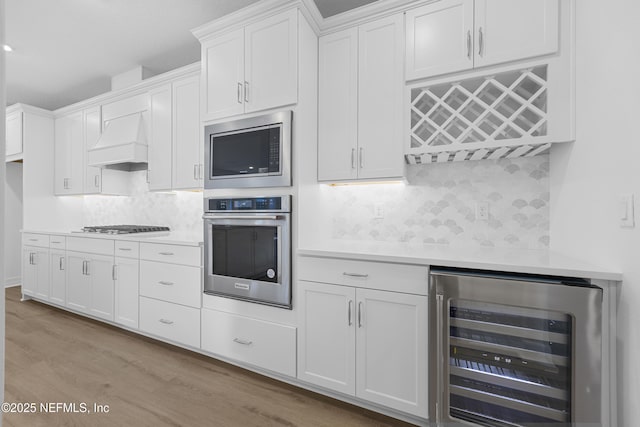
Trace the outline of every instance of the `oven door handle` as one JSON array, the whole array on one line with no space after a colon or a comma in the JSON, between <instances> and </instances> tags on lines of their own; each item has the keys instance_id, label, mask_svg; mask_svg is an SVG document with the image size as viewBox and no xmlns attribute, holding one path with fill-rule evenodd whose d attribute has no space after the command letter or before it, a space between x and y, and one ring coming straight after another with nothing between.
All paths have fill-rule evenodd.
<instances>
[{"instance_id":1,"label":"oven door handle","mask_svg":"<svg viewBox=\"0 0 640 427\"><path fill-rule=\"evenodd\" d=\"M243 216L237 215L239 216L223 216L217 215L205 214L202 219L209 220L281 220L286 218L281 215L259 215L251 216L247 215Z\"/></svg>"}]
</instances>

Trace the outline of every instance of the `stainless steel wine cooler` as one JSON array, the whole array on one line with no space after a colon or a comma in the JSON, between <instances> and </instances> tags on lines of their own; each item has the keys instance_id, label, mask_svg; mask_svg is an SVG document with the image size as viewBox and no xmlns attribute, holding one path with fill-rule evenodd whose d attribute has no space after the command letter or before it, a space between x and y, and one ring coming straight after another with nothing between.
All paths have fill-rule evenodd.
<instances>
[{"instance_id":1,"label":"stainless steel wine cooler","mask_svg":"<svg viewBox=\"0 0 640 427\"><path fill-rule=\"evenodd\" d=\"M601 315L602 290L579 279L532 276L512 276L487 272L432 268L430 290L435 297L431 313L431 372L438 377L432 384L430 392L435 398L430 417L439 426L465 425L480 426L564 426L601 425Z\"/></svg>"}]
</instances>

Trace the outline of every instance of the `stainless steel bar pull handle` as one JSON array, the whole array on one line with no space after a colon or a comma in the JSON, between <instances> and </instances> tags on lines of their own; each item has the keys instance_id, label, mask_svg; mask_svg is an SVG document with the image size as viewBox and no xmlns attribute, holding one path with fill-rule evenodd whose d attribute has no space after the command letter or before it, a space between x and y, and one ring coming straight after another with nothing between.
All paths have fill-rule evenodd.
<instances>
[{"instance_id":1,"label":"stainless steel bar pull handle","mask_svg":"<svg viewBox=\"0 0 640 427\"><path fill-rule=\"evenodd\" d=\"M233 341L239 344L248 346L252 344L252 341L244 340L236 337L236 338L233 339Z\"/></svg>"},{"instance_id":2,"label":"stainless steel bar pull handle","mask_svg":"<svg viewBox=\"0 0 640 427\"><path fill-rule=\"evenodd\" d=\"M352 148L351 153L351 165L352 169L356 169L356 149L354 148Z\"/></svg>"},{"instance_id":3,"label":"stainless steel bar pull handle","mask_svg":"<svg viewBox=\"0 0 640 427\"><path fill-rule=\"evenodd\" d=\"M362 302L359 302L358 305L358 327L361 328L362 328L363 324L362 319Z\"/></svg>"},{"instance_id":4,"label":"stainless steel bar pull handle","mask_svg":"<svg viewBox=\"0 0 640 427\"><path fill-rule=\"evenodd\" d=\"M359 152L359 162L361 170L363 167L364 169L364 164L363 147L360 147Z\"/></svg>"},{"instance_id":5,"label":"stainless steel bar pull handle","mask_svg":"<svg viewBox=\"0 0 640 427\"><path fill-rule=\"evenodd\" d=\"M243 86L241 82L238 82L237 85L237 102L241 105L243 101L242 96L242 92Z\"/></svg>"},{"instance_id":6,"label":"stainless steel bar pull handle","mask_svg":"<svg viewBox=\"0 0 640 427\"><path fill-rule=\"evenodd\" d=\"M172 252L159 252L160 255L169 256L171 256L175 254Z\"/></svg>"},{"instance_id":7,"label":"stainless steel bar pull handle","mask_svg":"<svg viewBox=\"0 0 640 427\"><path fill-rule=\"evenodd\" d=\"M472 45L471 34L471 30L468 30L467 33L467 55L468 59L471 59L472 53Z\"/></svg>"},{"instance_id":8,"label":"stainless steel bar pull handle","mask_svg":"<svg viewBox=\"0 0 640 427\"><path fill-rule=\"evenodd\" d=\"M117 280L117 265L113 265L112 268L112 278L114 281Z\"/></svg>"},{"instance_id":9,"label":"stainless steel bar pull handle","mask_svg":"<svg viewBox=\"0 0 640 427\"><path fill-rule=\"evenodd\" d=\"M196 164L194 164L193 171L193 176L194 180L198 180L198 165Z\"/></svg>"},{"instance_id":10,"label":"stainless steel bar pull handle","mask_svg":"<svg viewBox=\"0 0 640 427\"><path fill-rule=\"evenodd\" d=\"M359 278L367 278L370 276L367 274L353 273L347 272L343 272L344 277L345 276Z\"/></svg>"},{"instance_id":11,"label":"stainless steel bar pull handle","mask_svg":"<svg viewBox=\"0 0 640 427\"><path fill-rule=\"evenodd\" d=\"M436 294L436 349L437 353L436 358L437 362L437 366L442 367L443 366L442 354L444 343L442 342L443 338L443 320L444 311L443 306L444 300L444 296L440 294ZM446 370L442 370L438 373L436 382L437 386L436 393L437 393L436 400L438 402L444 402L444 393L443 376L446 375ZM440 425L442 417L441 410L442 412L442 404L436 405L436 421L437 425Z\"/></svg>"},{"instance_id":12,"label":"stainless steel bar pull handle","mask_svg":"<svg viewBox=\"0 0 640 427\"><path fill-rule=\"evenodd\" d=\"M159 281L158 283L165 286L171 286L175 284L173 282L165 281Z\"/></svg>"},{"instance_id":13,"label":"stainless steel bar pull handle","mask_svg":"<svg viewBox=\"0 0 640 427\"><path fill-rule=\"evenodd\" d=\"M158 322L160 322L167 325L172 325L174 322L171 320L166 319L162 318L158 320L160 321Z\"/></svg>"},{"instance_id":14,"label":"stainless steel bar pull handle","mask_svg":"<svg viewBox=\"0 0 640 427\"><path fill-rule=\"evenodd\" d=\"M82 275L86 275L86 261L83 261L82 264Z\"/></svg>"},{"instance_id":15,"label":"stainless steel bar pull handle","mask_svg":"<svg viewBox=\"0 0 640 427\"><path fill-rule=\"evenodd\" d=\"M482 27L480 27L479 30L479 45L478 54L482 57L484 54L484 35Z\"/></svg>"},{"instance_id":16,"label":"stainless steel bar pull handle","mask_svg":"<svg viewBox=\"0 0 640 427\"><path fill-rule=\"evenodd\" d=\"M117 250L124 251L130 251L133 249L129 248L120 248Z\"/></svg>"},{"instance_id":17,"label":"stainless steel bar pull handle","mask_svg":"<svg viewBox=\"0 0 640 427\"><path fill-rule=\"evenodd\" d=\"M199 179L202 180L203 178L203 164L199 164Z\"/></svg>"},{"instance_id":18,"label":"stainless steel bar pull handle","mask_svg":"<svg viewBox=\"0 0 640 427\"><path fill-rule=\"evenodd\" d=\"M95 175L94 180L94 184L96 188L99 187L99 175Z\"/></svg>"},{"instance_id":19,"label":"stainless steel bar pull handle","mask_svg":"<svg viewBox=\"0 0 640 427\"><path fill-rule=\"evenodd\" d=\"M353 323L352 318L353 300L349 300L348 305L348 324L350 327Z\"/></svg>"},{"instance_id":20,"label":"stainless steel bar pull handle","mask_svg":"<svg viewBox=\"0 0 640 427\"><path fill-rule=\"evenodd\" d=\"M85 261L86 263L86 275L89 276L90 274L90 261Z\"/></svg>"},{"instance_id":21,"label":"stainless steel bar pull handle","mask_svg":"<svg viewBox=\"0 0 640 427\"><path fill-rule=\"evenodd\" d=\"M27 240L29 240L30 241L35 242L39 241L37 240L39 239L31 238Z\"/></svg>"},{"instance_id":22,"label":"stainless steel bar pull handle","mask_svg":"<svg viewBox=\"0 0 640 427\"><path fill-rule=\"evenodd\" d=\"M245 102L249 102L249 83L250 82L246 81L244 83L244 100Z\"/></svg>"},{"instance_id":23,"label":"stainless steel bar pull handle","mask_svg":"<svg viewBox=\"0 0 640 427\"><path fill-rule=\"evenodd\" d=\"M60 257L59 260L59 270L61 271L65 270L65 267L64 262L65 258L64 257Z\"/></svg>"}]
</instances>

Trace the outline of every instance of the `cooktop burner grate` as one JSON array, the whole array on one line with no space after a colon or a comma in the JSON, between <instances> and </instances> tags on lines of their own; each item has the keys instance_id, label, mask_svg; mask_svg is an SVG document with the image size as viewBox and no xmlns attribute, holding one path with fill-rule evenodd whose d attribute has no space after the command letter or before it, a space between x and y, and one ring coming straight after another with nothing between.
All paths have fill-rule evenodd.
<instances>
[{"instance_id":1,"label":"cooktop burner grate","mask_svg":"<svg viewBox=\"0 0 640 427\"><path fill-rule=\"evenodd\" d=\"M138 233L151 232L170 231L170 228L165 226L158 226L136 225L111 225L107 226L91 226L83 227L81 231L88 233L120 234L127 234Z\"/></svg>"}]
</instances>

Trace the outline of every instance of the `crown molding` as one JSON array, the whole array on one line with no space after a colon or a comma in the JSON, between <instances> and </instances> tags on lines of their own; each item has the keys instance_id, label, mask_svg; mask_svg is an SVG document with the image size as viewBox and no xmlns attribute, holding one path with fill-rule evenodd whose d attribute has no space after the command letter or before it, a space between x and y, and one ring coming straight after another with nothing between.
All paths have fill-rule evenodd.
<instances>
[{"instance_id":1,"label":"crown molding","mask_svg":"<svg viewBox=\"0 0 640 427\"><path fill-rule=\"evenodd\" d=\"M100 104L105 104L142 93L154 88L171 82L174 80L191 76L199 76L201 71L200 61L145 79L141 82L118 90L109 92L54 110L53 114L57 117Z\"/></svg>"},{"instance_id":2,"label":"crown molding","mask_svg":"<svg viewBox=\"0 0 640 427\"><path fill-rule=\"evenodd\" d=\"M41 116L50 118L54 116L52 111L22 103L16 103L6 107L6 113L7 115L17 111L20 111Z\"/></svg>"}]
</instances>

